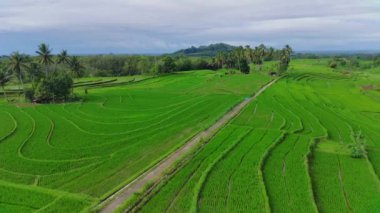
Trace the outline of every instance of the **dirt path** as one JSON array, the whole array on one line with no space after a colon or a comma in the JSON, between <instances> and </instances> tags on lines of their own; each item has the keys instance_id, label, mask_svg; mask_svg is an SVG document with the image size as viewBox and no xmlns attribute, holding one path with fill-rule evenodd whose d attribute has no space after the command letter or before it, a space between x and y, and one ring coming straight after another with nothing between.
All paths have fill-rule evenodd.
<instances>
[{"instance_id":1,"label":"dirt path","mask_svg":"<svg viewBox=\"0 0 380 213\"><path fill-rule=\"evenodd\" d=\"M212 137L216 132L224 126L232 119L242 111L245 106L255 99L268 88L274 84L278 80L276 79L268 83L255 93L255 95L251 97L244 100L244 101L237 105L211 126L208 129L201 132L196 135L180 148L171 154L149 170L142 174L137 178L112 195L100 204L104 208L99 211L102 213L111 213L126 200L136 192L138 191L149 182L158 178L177 160L185 153L190 150L194 147L203 139Z\"/></svg>"}]
</instances>

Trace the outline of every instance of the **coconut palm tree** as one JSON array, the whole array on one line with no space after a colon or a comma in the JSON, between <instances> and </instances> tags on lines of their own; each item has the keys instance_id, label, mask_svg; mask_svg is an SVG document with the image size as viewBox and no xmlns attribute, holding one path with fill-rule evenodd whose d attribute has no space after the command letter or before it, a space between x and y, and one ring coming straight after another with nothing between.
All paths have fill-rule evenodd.
<instances>
[{"instance_id":1,"label":"coconut palm tree","mask_svg":"<svg viewBox=\"0 0 380 213\"><path fill-rule=\"evenodd\" d=\"M266 60L270 61L271 60L273 59L274 53L275 51L273 47L269 47L267 52L266 53Z\"/></svg>"},{"instance_id":2,"label":"coconut palm tree","mask_svg":"<svg viewBox=\"0 0 380 213\"><path fill-rule=\"evenodd\" d=\"M10 75L5 69L1 69L3 70L0 70L0 85L3 90L4 97L7 102L8 100L6 92L5 87L5 86L10 80Z\"/></svg>"},{"instance_id":3,"label":"coconut palm tree","mask_svg":"<svg viewBox=\"0 0 380 213\"><path fill-rule=\"evenodd\" d=\"M21 86L24 91L23 78L23 71L28 68L28 57L25 55L18 52L13 52L15 53L12 53L9 59L9 69L15 74L19 81L19 90L21 90Z\"/></svg>"},{"instance_id":4,"label":"coconut palm tree","mask_svg":"<svg viewBox=\"0 0 380 213\"><path fill-rule=\"evenodd\" d=\"M280 51L280 72L284 72L287 71L289 65L291 60L291 55L293 52L292 48L288 45L287 45L281 50Z\"/></svg>"},{"instance_id":5,"label":"coconut palm tree","mask_svg":"<svg viewBox=\"0 0 380 213\"><path fill-rule=\"evenodd\" d=\"M71 70L76 77L80 77L81 75L81 70L83 69L83 65L80 62L78 57L76 56L72 56L70 60L70 64L69 65Z\"/></svg>"},{"instance_id":6,"label":"coconut palm tree","mask_svg":"<svg viewBox=\"0 0 380 213\"><path fill-rule=\"evenodd\" d=\"M216 56L216 61L218 65L219 68L223 68L225 60L225 54L222 52L218 52Z\"/></svg>"},{"instance_id":7,"label":"coconut palm tree","mask_svg":"<svg viewBox=\"0 0 380 213\"><path fill-rule=\"evenodd\" d=\"M252 58L253 52L252 48L248 45L246 45L245 48L244 53L248 63L252 63Z\"/></svg>"},{"instance_id":8,"label":"coconut palm tree","mask_svg":"<svg viewBox=\"0 0 380 213\"><path fill-rule=\"evenodd\" d=\"M240 72L241 70L241 60L244 55L244 50L242 46L241 46L237 48L236 47L234 54L235 52L235 55L238 61L238 66Z\"/></svg>"},{"instance_id":9,"label":"coconut palm tree","mask_svg":"<svg viewBox=\"0 0 380 213\"><path fill-rule=\"evenodd\" d=\"M55 63L55 72L57 69L57 65L60 64L69 65L70 63L70 58L68 54L67 50L62 50L57 56Z\"/></svg>"},{"instance_id":10,"label":"coconut palm tree","mask_svg":"<svg viewBox=\"0 0 380 213\"><path fill-rule=\"evenodd\" d=\"M69 64L70 62L70 58L68 54L67 50L62 50L60 54L57 55L57 59L56 63L59 64Z\"/></svg>"},{"instance_id":11,"label":"coconut palm tree","mask_svg":"<svg viewBox=\"0 0 380 213\"><path fill-rule=\"evenodd\" d=\"M287 45L283 48L282 52L282 56L281 57L289 63L290 61L291 54L293 53L293 49L288 45Z\"/></svg>"},{"instance_id":12,"label":"coconut palm tree","mask_svg":"<svg viewBox=\"0 0 380 213\"><path fill-rule=\"evenodd\" d=\"M285 48L288 54L291 55L293 53L293 49L289 46L291 45L286 44L288 45L285 45Z\"/></svg>"},{"instance_id":13,"label":"coconut palm tree","mask_svg":"<svg viewBox=\"0 0 380 213\"><path fill-rule=\"evenodd\" d=\"M45 66L45 73L47 77L48 75L48 66L52 64L53 62L52 57L53 59L52 51L49 47L49 46L44 43L43 43L39 45L38 49L39 50L35 52L39 55L39 63Z\"/></svg>"}]
</instances>

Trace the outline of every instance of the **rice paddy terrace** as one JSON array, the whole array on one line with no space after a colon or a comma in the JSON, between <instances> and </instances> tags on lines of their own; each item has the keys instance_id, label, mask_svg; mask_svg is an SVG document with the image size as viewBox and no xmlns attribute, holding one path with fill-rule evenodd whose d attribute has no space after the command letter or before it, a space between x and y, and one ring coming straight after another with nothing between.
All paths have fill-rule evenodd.
<instances>
[{"instance_id":1,"label":"rice paddy terrace","mask_svg":"<svg viewBox=\"0 0 380 213\"><path fill-rule=\"evenodd\" d=\"M291 66L291 71L263 93L211 139L188 154L150 190L142 193L142 199L130 202L118 210L135 212L380 212L380 72L376 70L358 71L350 74L330 71L325 60L295 60ZM90 211L92 207L128 183L179 147L195 134L211 125L232 107L244 99L270 80L266 75L256 73L248 75L221 75L222 72L200 71L188 72L144 80L137 83L114 85L111 78L108 86L92 85L81 103L22 106L0 103L0 211L13 212L69 212ZM368 153L364 158L352 158L352 147L363 142ZM83 83L78 83L77 92L82 92Z\"/></svg>"},{"instance_id":2,"label":"rice paddy terrace","mask_svg":"<svg viewBox=\"0 0 380 213\"><path fill-rule=\"evenodd\" d=\"M186 72L144 80L140 82L131 83L127 80L119 84L112 79L102 84L93 79L86 79L76 83L76 92L82 94L83 101L76 103L39 105L25 104L12 104L0 103L0 212L75 212L86 211L128 183L186 142L189 138L212 124L232 107L254 93L259 88L271 79L265 74L235 75L225 75L210 71L198 71L196 72ZM84 94L83 87L87 88L88 94Z\"/></svg>"},{"instance_id":3,"label":"rice paddy terrace","mask_svg":"<svg viewBox=\"0 0 380 213\"><path fill-rule=\"evenodd\" d=\"M293 63L291 72L262 94L210 141L185 158L175 171L168 174L152 191L148 191L142 200L128 207L130 211L149 212L376 212L380 211L380 94L378 90L364 89L380 85L380 79L376 72L364 73L359 72L351 75L332 72L326 68L325 61L301 60ZM350 146L364 141L368 152L367 158L352 158Z\"/></svg>"}]
</instances>

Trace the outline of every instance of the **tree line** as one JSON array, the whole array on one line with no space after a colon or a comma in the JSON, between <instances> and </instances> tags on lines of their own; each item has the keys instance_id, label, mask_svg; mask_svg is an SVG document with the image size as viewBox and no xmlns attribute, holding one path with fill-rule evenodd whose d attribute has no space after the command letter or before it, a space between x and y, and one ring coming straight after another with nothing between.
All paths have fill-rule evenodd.
<instances>
[{"instance_id":1,"label":"tree line","mask_svg":"<svg viewBox=\"0 0 380 213\"><path fill-rule=\"evenodd\" d=\"M276 60L280 62L276 71L282 71L286 70L293 52L292 48L288 44L282 49L276 49L272 47L267 47L263 44L253 48L250 48L250 46L238 47L230 51L219 51L215 57L196 57L181 55L143 56L104 55L94 56L82 57L82 61L87 68L85 72L86 75L101 76L118 76L144 74L157 74L181 71L197 70L208 69L215 70L223 68L232 69L237 69L244 73L249 73L250 69L250 64L255 64L260 68L265 61L271 61Z\"/></svg>"},{"instance_id":2,"label":"tree line","mask_svg":"<svg viewBox=\"0 0 380 213\"><path fill-rule=\"evenodd\" d=\"M365 56L359 55L355 55L353 56L335 56L331 58L328 62L328 66L334 70L339 70L340 68L349 69L368 69L380 66L380 55L371 55ZM365 63L361 62L365 61Z\"/></svg>"},{"instance_id":3,"label":"tree line","mask_svg":"<svg viewBox=\"0 0 380 213\"><path fill-rule=\"evenodd\" d=\"M41 102L63 101L72 98L72 94L73 78L87 76L96 76L100 77L111 76L122 76L143 74L148 75L165 74L180 71L199 70L210 69L208 70L229 69L236 69L243 73L250 73L252 63L256 70L261 70L264 61L268 61L277 60L278 64L275 72L281 73L287 70L293 52L292 48L288 45L281 49L275 49L272 47L267 47L263 44L253 48L249 46L241 46L230 51L219 52L215 57L193 57L173 55L148 56L144 55L107 55L85 56L70 56L67 50L63 50L58 54L54 55L49 45L42 43L37 48L35 57L17 52L12 53L4 59L0 59L0 84L6 97L5 85L12 79L17 79L18 87L18 93L23 93L26 97L32 101ZM31 88L26 89L24 86L25 81L32 84Z\"/></svg>"},{"instance_id":4,"label":"tree line","mask_svg":"<svg viewBox=\"0 0 380 213\"><path fill-rule=\"evenodd\" d=\"M265 60L266 61L271 61L275 60L278 61L277 69L272 71L281 73L287 70L293 53L293 49L288 45L281 49L275 49L272 47L267 47L263 44L260 45L253 48L249 46L242 47L242 46L235 49L231 52L219 52L214 59L215 64L217 69L224 68L234 68L239 70L243 73L249 73L250 69L249 64L253 64L257 66L260 71Z\"/></svg>"},{"instance_id":5,"label":"tree line","mask_svg":"<svg viewBox=\"0 0 380 213\"><path fill-rule=\"evenodd\" d=\"M12 77L16 77L18 84L18 91L19 97L21 92L31 101L44 102L67 100L70 96L73 83L72 77L81 77L82 75L83 66L77 56L69 56L67 50L62 50L59 54L55 55L52 54L52 50L47 44L41 43L35 53L37 56L31 56L17 52L12 53L5 61L4 65L0 66L0 84L7 100L5 85L10 82ZM24 85L25 81L26 80L31 83L32 88L26 89ZM60 68L65 67L65 70Z\"/></svg>"}]
</instances>

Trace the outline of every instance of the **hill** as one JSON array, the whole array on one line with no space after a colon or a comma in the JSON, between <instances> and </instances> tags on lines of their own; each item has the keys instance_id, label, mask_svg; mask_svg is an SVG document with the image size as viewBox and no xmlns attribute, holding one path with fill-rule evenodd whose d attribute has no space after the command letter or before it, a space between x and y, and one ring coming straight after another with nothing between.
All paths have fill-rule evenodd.
<instances>
[{"instance_id":1,"label":"hill","mask_svg":"<svg viewBox=\"0 0 380 213\"><path fill-rule=\"evenodd\" d=\"M183 49L173 53L173 55L177 55L196 56L214 56L218 53L216 52L229 52L235 49L237 47L228 44L222 43L218 43L216 44L212 44L205 46L194 47L193 45L192 47L185 49Z\"/></svg>"}]
</instances>

